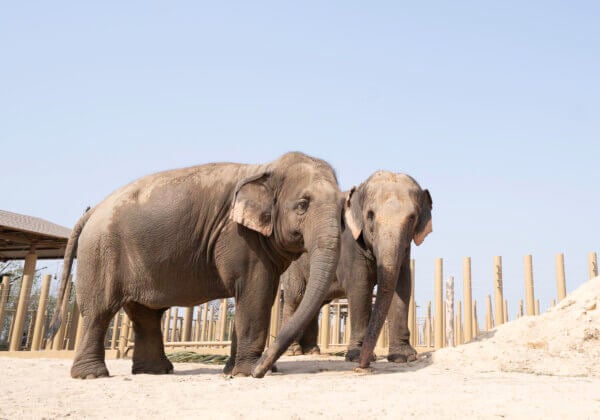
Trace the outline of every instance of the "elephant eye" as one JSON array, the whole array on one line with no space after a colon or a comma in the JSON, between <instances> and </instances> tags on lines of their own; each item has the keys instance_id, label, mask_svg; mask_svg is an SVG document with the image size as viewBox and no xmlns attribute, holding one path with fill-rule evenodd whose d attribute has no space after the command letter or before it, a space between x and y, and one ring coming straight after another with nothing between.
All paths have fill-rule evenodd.
<instances>
[{"instance_id":1,"label":"elephant eye","mask_svg":"<svg viewBox=\"0 0 600 420\"><path fill-rule=\"evenodd\" d=\"M371 210L370 209L367 213L367 218L369 222L372 222L374 218L374 212Z\"/></svg>"},{"instance_id":2,"label":"elephant eye","mask_svg":"<svg viewBox=\"0 0 600 420\"><path fill-rule=\"evenodd\" d=\"M296 203L295 208L295 210L297 214L304 214L307 210L309 206L309 201L306 199L301 199Z\"/></svg>"}]
</instances>

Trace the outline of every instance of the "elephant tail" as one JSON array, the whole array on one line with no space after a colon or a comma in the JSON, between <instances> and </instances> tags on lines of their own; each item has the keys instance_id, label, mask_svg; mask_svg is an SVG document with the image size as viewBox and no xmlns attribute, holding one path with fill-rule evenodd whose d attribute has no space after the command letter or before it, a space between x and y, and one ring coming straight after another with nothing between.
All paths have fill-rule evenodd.
<instances>
[{"instance_id":1,"label":"elephant tail","mask_svg":"<svg viewBox=\"0 0 600 420\"><path fill-rule=\"evenodd\" d=\"M62 310L64 299L69 299L69 296L65 296L68 282L71 272L73 261L77 248L79 237L83 229L93 212L93 210L88 207L83 215L78 221L73 228L66 247L63 266L63 271L59 288L55 310L47 331L46 339L50 340L54 337L61 324L63 315Z\"/></svg>"}]
</instances>

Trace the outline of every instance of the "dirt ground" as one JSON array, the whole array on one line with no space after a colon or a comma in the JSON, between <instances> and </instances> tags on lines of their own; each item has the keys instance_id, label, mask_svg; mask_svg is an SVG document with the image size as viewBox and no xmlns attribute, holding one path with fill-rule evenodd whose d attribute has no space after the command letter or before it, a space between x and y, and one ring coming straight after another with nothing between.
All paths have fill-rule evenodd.
<instances>
[{"instance_id":1,"label":"dirt ground","mask_svg":"<svg viewBox=\"0 0 600 420\"><path fill-rule=\"evenodd\" d=\"M222 375L220 366L186 363L175 364L175 374L158 376L130 374L131 362L127 360L108 360L111 377L97 380L74 380L69 377L70 360L0 358L0 366L2 391L0 395L0 418L200 418L261 418L304 419L320 417L337 418L398 418L412 416L423 418L505 417L550 418L600 418L600 377L568 377L494 371L465 366L463 362L432 363L431 356L402 366L380 361L375 363L376 373L362 375L353 372L354 363L345 363L341 357L321 356L302 356L293 358L284 356L278 363L280 373L270 374L263 379L241 378L227 379Z\"/></svg>"},{"instance_id":2,"label":"dirt ground","mask_svg":"<svg viewBox=\"0 0 600 420\"><path fill-rule=\"evenodd\" d=\"M471 343L422 355L417 361L402 365L378 361L372 374L358 374L353 370L356 365L334 356L284 356L277 364L279 371L262 379L223 377L220 366L192 363L176 363L174 375L130 375L131 360L108 360L111 377L97 380L74 380L69 377L70 360L0 358L0 419L29 418L244 418L307 419L320 417L337 418L471 418L600 418L600 277L585 283L546 313L535 317L523 317L484 333Z\"/></svg>"}]
</instances>

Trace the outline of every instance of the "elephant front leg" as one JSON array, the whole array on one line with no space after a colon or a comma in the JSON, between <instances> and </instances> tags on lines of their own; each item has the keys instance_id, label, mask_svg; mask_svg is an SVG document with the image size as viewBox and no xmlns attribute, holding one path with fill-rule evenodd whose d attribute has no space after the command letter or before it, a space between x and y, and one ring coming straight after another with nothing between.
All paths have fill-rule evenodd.
<instances>
[{"instance_id":1,"label":"elephant front leg","mask_svg":"<svg viewBox=\"0 0 600 420\"><path fill-rule=\"evenodd\" d=\"M411 294L411 283L409 263L409 256L401 267L398 281L388 315L389 325L389 350L387 358L389 362L401 363L416 360L417 354L416 350L410 345L410 331L408 325L409 302Z\"/></svg>"},{"instance_id":2,"label":"elephant front leg","mask_svg":"<svg viewBox=\"0 0 600 420\"><path fill-rule=\"evenodd\" d=\"M135 343L133 355L133 359L132 374L139 374L144 373L151 374L167 374L173 372L173 366L166 356L164 351L164 347L161 329L161 319L165 309L153 310L145 306L135 302L131 302L126 304L124 308L128 315L132 321L135 334Z\"/></svg>"},{"instance_id":3,"label":"elephant front leg","mask_svg":"<svg viewBox=\"0 0 600 420\"><path fill-rule=\"evenodd\" d=\"M361 280L355 279L354 283L348 291L348 300L351 322L351 328L348 349L345 357L346 361L359 362L363 342L367 329L372 307L372 286L365 280ZM375 354L372 359L375 360Z\"/></svg>"},{"instance_id":4,"label":"elephant front leg","mask_svg":"<svg viewBox=\"0 0 600 420\"><path fill-rule=\"evenodd\" d=\"M270 317L273 300L272 294L270 288L267 290L262 289L259 293L254 292L242 293L236 300L235 322L236 340L235 361L231 374L234 376L238 375L243 376L251 376L253 368L261 356L265 348L269 326Z\"/></svg>"}]
</instances>

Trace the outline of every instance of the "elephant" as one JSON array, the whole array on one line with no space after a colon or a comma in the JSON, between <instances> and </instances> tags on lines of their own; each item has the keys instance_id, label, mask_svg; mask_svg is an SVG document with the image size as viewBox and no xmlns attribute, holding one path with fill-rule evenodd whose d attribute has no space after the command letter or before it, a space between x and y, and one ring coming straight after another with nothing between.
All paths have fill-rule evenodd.
<instances>
[{"instance_id":1,"label":"elephant","mask_svg":"<svg viewBox=\"0 0 600 420\"><path fill-rule=\"evenodd\" d=\"M357 188L353 187L346 195L341 225L347 227L341 234L341 252L335 278L326 294L323 304L338 298L348 298L351 321L351 335L346 357L346 361L359 361L362 368L369 367L369 361L374 360L373 350L387 313L390 325L390 343L388 361L400 363L416 359L416 350L409 344L408 308L411 291L410 258L411 239L419 246L432 230L432 200L428 189L423 190L413 178L407 175L378 170ZM303 299L310 269L310 260L306 254L292 263L281 279L283 298L283 323L290 319ZM318 329L318 316L315 316L308 326L291 346L287 354L320 353L317 343ZM372 294L377 283L376 306L372 310Z\"/></svg>"},{"instance_id":2,"label":"elephant","mask_svg":"<svg viewBox=\"0 0 600 420\"><path fill-rule=\"evenodd\" d=\"M160 322L164 311L171 306L191 306L220 298L234 297L236 304L230 362L224 373L262 378L296 336L315 315L334 276L339 256L340 222L343 200L334 169L325 161L297 152L290 152L267 164L214 163L161 172L141 178L114 192L82 216L73 229L66 248L57 308L61 308L74 257L77 252L76 299L83 317L82 337L70 372L73 378L95 378L109 375L105 362L104 339L110 320L122 306L132 322L135 334L132 373L164 374L173 372L173 366L165 355ZM278 289L280 276L292 262L306 252L311 263L306 297L293 317L270 346L265 350L271 308ZM58 309L50 322L49 335L53 337L64 315Z\"/></svg>"}]
</instances>

